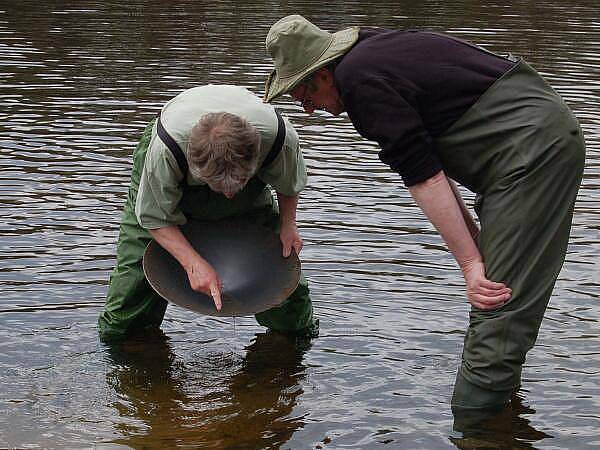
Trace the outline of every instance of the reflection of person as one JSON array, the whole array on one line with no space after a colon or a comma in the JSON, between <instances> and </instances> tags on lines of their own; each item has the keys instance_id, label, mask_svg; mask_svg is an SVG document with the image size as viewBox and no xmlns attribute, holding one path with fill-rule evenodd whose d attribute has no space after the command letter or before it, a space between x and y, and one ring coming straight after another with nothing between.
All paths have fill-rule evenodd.
<instances>
[{"instance_id":1,"label":"reflection of person","mask_svg":"<svg viewBox=\"0 0 600 450\"><path fill-rule=\"evenodd\" d=\"M521 59L499 56L469 43L438 33L353 27L334 33L325 32L299 15L285 17L271 27L265 43L276 67L267 82L265 100L270 101L287 92L310 113L318 109L337 115L346 111L359 134L380 144L380 159L400 174L414 199L442 236L460 266L466 282L468 299L472 306L461 366L458 374L452 402L454 411L503 406L519 383L526 353L534 344L553 287L563 263L569 236L574 203L582 175L584 160L584 143L580 126L565 103L537 73ZM452 178L479 195L478 210L481 232L463 202Z\"/></svg>"},{"instance_id":2,"label":"reflection of person","mask_svg":"<svg viewBox=\"0 0 600 450\"><path fill-rule=\"evenodd\" d=\"M121 223L117 254L117 264L112 273L105 307L99 318L99 329L102 339L124 336L135 330L158 327L162 321L167 303L153 291L144 277L141 260L146 246L152 237L176 258L186 271L192 288L213 297L217 310L221 307L221 282L217 273L191 246L178 227L188 219L217 220L237 216L279 231L285 258L293 249L299 253L303 244L295 224L297 197L306 184L306 169L299 147L298 136L290 123L250 92L240 87L208 85L187 90L175 97L163 107L159 119L151 122L146 128L135 152L130 188ZM307 332L315 328L307 281L302 277L299 286L282 305L256 315L258 322L268 328L284 332ZM280 213L268 186L276 190Z\"/></svg>"},{"instance_id":3,"label":"reflection of person","mask_svg":"<svg viewBox=\"0 0 600 450\"><path fill-rule=\"evenodd\" d=\"M525 416L534 414L535 410L522 403L522 399L518 394L514 394L511 399L510 406L494 413L484 414L480 411L471 415L466 414L459 418L457 417L454 423L454 430L461 432L462 437L450 437L450 441L458 448L462 450L481 449L524 449L535 448L533 443L553 436L535 428Z\"/></svg>"},{"instance_id":4,"label":"reflection of person","mask_svg":"<svg viewBox=\"0 0 600 450\"><path fill-rule=\"evenodd\" d=\"M107 377L107 384L115 390L119 401L113 404L122 418L114 423L121 437L111 442L133 448L153 448L159 441L162 447L173 447L179 441L196 448L278 448L290 439L294 432L304 426L303 419L291 416L299 398L303 393L302 384L306 369L302 361L304 354L310 347L310 340L306 337L289 336L270 332L257 334L255 340L247 348L243 360L232 354L204 354L211 364L203 364L196 359L204 357L196 352L192 367L172 352L168 337L159 331L120 342L112 342L106 347L111 365ZM139 420L144 426L136 426Z\"/></svg>"}]
</instances>

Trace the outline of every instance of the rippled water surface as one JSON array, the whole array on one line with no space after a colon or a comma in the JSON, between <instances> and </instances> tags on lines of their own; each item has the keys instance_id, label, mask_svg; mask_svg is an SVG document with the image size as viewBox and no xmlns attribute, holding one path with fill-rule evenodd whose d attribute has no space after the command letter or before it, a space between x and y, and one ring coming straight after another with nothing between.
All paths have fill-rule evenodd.
<instances>
[{"instance_id":1,"label":"rippled water surface","mask_svg":"<svg viewBox=\"0 0 600 450\"><path fill-rule=\"evenodd\" d=\"M600 99L600 25L597 1L498 2L439 1L399 2L316 1L262 2L61 1L43 2L1 0L0 5L0 283L0 447L57 448L292 448L423 448L600 448L600 340L598 333L600 282ZM360 138L346 118L308 117L286 97L278 104L299 130L311 180L299 207L299 222L305 242L302 258L321 325L321 336L310 343L296 343L265 333L252 318L218 319L202 317L171 305L163 325L166 337L109 348L98 341L95 322L104 300L109 272L113 265L120 212L126 196L133 148L143 127L167 100L184 89L210 82L240 84L262 94L263 79L271 66L262 45L269 26L283 15L299 12L330 30L353 24L441 30L479 43L492 50L522 55L541 72L566 99L582 123L588 145L587 162L567 258L535 347L529 354L518 399L512 410L468 436L453 430L449 402L468 315L461 274L436 233L417 208L398 178L377 160L377 146Z\"/></svg>"}]
</instances>

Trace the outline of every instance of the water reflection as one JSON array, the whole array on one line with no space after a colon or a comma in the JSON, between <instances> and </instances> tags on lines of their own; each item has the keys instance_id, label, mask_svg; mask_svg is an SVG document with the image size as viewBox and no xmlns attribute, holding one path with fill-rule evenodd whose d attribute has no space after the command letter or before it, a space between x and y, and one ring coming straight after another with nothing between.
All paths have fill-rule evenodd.
<instances>
[{"instance_id":1,"label":"water reflection","mask_svg":"<svg viewBox=\"0 0 600 450\"><path fill-rule=\"evenodd\" d=\"M518 392L513 396L509 405L500 412L485 416L480 413L471 416L465 415L455 417L454 430L461 433L461 437L450 436L450 441L458 448L462 450L483 449L535 449L534 443L553 436L535 428L526 416L535 414L536 410L524 404L524 393Z\"/></svg>"},{"instance_id":2,"label":"water reflection","mask_svg":"<svg viewBox=\"0 0 600 450\"><path fill-rule=\"evenodd\" d=\"M179 443L198 448L277 448L289 440L293 433L304 426L303 417L295 417L292 412L303 391L301 384L306 376L302 358L311 345L308 339L292 338L269 332L256 335L243 358L233 353L214 354L198 352L196 362L184 363L175 356L170 339L162 333L141 336L122 343L107 345L106 349L110 359L111 368L106 377L107 383L116 392L118 400L111 405L121 416L113 425L123 437L112 442L134 448L175 447Z\"/></svg>"},{"instance_id":3,"label":"water reflection","mask_svg":"<svg viewBox=\"0 0 600 450\"><path fill-rule=\"evenodd\" d=\"M477 42L494 51L520 54L541 71L574 109L583 126L589 148L567 259L526 371L527 402L536 409L505 420L507 440L489 424L490 435L476 437L490 445L590 448L597 446L600 423L599 305L600 279L599 199L600 177L600 41L597 0L529 2L443 0L361 2L357 0L331 0L326 9L318 0L291 0L286 2L181 0L166 7L164 1L125 2L53 0L49 1L0 1L0 234L0 290L4 298L0 312L0 447L85 448L93 442L121 442L133 447L187 446L239 428L231 425L238 418L254 437L245 447L252 448L267 425L258 417L274 405L274 431L282 436L262 441L301 450L316 442L324 448L451 448L452 421L449 404L467 312L460 272L398 179L377 160L378 147L359 138L346 118L309 118L284 97L278 104L298 129L309 172L309 186L300 199L298 220L305 242L303 259L323 333L299 362L285 360L285 344L264 356L264 374L258 354L244 359L260 362L246 369L238 351L223 354L218 348L245 348L259 330L253 319L238 321L238 333L231 337L226 326L173 307L168 310L163 329L173 339L155 349L97 364L106 348L98 347L95 321L105 298L107 278L114 264L116 234L131 170L131 153L142 129L162 104L184 89L211 82L244 85L260 95L271 63L263 47L268 27L285 14L299 13L331 30L352 24L445 31ZM509 427L526 430L526 420L531 428L553 435L538 442L534 431L513 434ZM278 392L293 405L289 409L274 398ZM269 380L289 387L291 391L267 384ZM252 410L250 394L260 399ZM290 373L277 375L278 365ZM243 383L253 386L245 395Z\"/></svg>"}]
</instances>

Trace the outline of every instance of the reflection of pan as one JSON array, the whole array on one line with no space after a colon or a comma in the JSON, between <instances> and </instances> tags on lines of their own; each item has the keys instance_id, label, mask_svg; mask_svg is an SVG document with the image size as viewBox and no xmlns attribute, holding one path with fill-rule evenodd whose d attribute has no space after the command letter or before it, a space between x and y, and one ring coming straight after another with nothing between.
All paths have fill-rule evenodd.
<instances>
[{"instance_id":1,"label":"reflection of pan","mask_svg":"<svg viewBox=\"0 0 600 450\"><path fill-rule=\"evenodd\" d=\"M155 241L151 242L146 249L143 260L143 268L147 279L156 292L168 301L206 315L219 316L236 316L251 315L279 305L294 291L298 284L300 273L300 261L294 252L287 258L282 257L282 247L278 236L270 230L262 226L234 219L223 221L206 222L190 221L181 228L183 233L200 255L212 265L221 279L223 284L221 312L216 310L212 297L192 290L185 271L175 259Z\"/></svg>"}]
</instances>

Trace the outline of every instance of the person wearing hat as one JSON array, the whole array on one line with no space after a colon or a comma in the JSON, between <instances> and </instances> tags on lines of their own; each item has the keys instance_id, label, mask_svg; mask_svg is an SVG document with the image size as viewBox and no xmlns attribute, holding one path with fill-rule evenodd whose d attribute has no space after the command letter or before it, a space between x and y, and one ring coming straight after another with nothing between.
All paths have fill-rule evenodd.
<instances>
[{"instance_id":1,"label":"person wearing hat","mask_svg":"<svg viewBox=\"0 0 600 450\"><path fill-rule=\"evenodd\" d=\"M309 113L322 109L336 115L346 112L359 134L380 144L379 158L401 177L413 197L441 235L457 261L466 282L467 297L471 304L470 319L451 403L454 412L489 411L503 407L520 384L525 355L534 345L547 304L565 257L576 195L582 178L585 149L582 132L572 112L545 80L522 59L497 55L468 42L439 33L351 27L332 33L322 30L298 14L283 18L271 27L265 44L276 66L266 82L265 101L270 102L288 92ZM462 200L453 179L478 195L475 207L481 226L477 225Z\"/></svg>"},{"instance_id":2,"label":"person wearing hat","mask_svg":"<svg viewBox=\"0 0 600 450\"><path fill-rule=\"evenodd\" d=\"M289 256L293 248L298 254L303 246L296 224L296 210L298 195L306 186L307 176L297 134L291 124L272 107L244 88L224 85L207 85L186 90L175 97L163 107L158 118L148 124L133 155L133 166L130 186L121 221L117 252L117 263L112 273L105 306L98 319L99 332L103 340L125 337L141 330L158 329L163 319L167 304L151 287L145 278L142 267L143 252L153 238L176 258L184 268L193 289L212 296L218 310L221 306L221 281L213 267L193 249L178 227L190 219L209 221L238 217L267 227L279 233L284 258ZM278 307L256 314L257 322L271 329L286 333L315 335L317 328L306 280L301 276L299 286L283 304ZM277 192L277 204L269 187Z\"/></svg>"}]
</instances>

